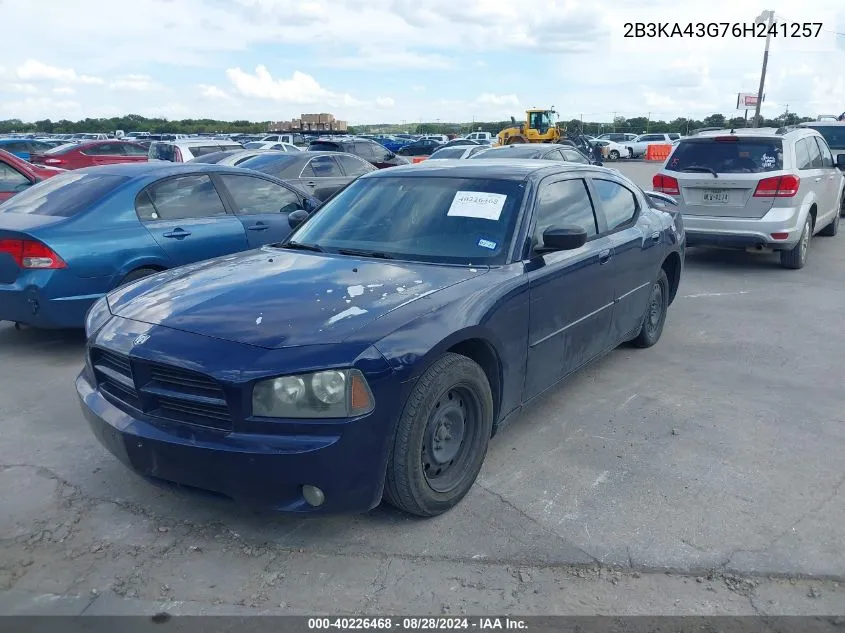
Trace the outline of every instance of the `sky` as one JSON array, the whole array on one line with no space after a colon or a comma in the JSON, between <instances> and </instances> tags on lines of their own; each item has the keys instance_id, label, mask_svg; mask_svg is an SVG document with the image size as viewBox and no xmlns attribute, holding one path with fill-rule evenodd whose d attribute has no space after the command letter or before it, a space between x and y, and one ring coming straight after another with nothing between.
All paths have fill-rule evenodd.
<instances>
[{"instance_id":1,"label":"sky","mask_svg":"<svg viewBox=\"0 0 845 633\"><path fill-rule=\"evenodd\" d=\"M0 0L4 52L0 59L0 119L71 119L138 114L151 117L284 120L311 112L329 112L351 124L453 121L495 121L521 116L526 107L555 107L562 119L611 120L613 116L644 116L666 120L681 116L701 118L716 111L734 117L737 92L757 92L765 40L749 36L690 38L625 38L625 23L711 23L753 23L763 9L772 10L791 36L794 23L823 23L819 37L772 37L763 114L772 117L786 110L810 116L845 112L845 34L845 5L841 0L768 1L768 6L724 0L534 0L528 3L511 0L93 0Z\"/></svg>"}]
</instances>

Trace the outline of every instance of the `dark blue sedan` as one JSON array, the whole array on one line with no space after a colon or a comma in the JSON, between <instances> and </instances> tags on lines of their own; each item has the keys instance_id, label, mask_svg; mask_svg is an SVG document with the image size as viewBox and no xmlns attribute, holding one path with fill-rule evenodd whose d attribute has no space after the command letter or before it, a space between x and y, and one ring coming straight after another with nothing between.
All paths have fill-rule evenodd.
<instances>
[{"instance_id":1,"label":"dark blue sedan","mask_svg":"<svg viewBox=\"0 0 845 633\"><path fill-rule=\"evenodd\" d=\"M335 196L279 245L161 273L111 293L93 307L87 318L87 362L76 383L84 414L99 441L128 467L153 481L209 491L248 505L295 512L359 512L386 501L412 514L431 517L454 507L473 485L484 460L490 438L526 404L582 366L624 342L647 348L658 341L682 275L685 243L681 218L615 171L592 166L540 161L472 160L394 168L364 175Z\"/></svg>"},{"instance_id":2,"label":"dark blue sedan","mask_svg":"<svg viewBox=\"0 0 845 633\"><path fill-rule=\"evenodd\" d=\"M282 241L291 231L287 215L299 209L312 210L319 202L273 177L244 169L197 164L148 163L97 167L72 171L35 185L0 205L0 319L45 328L83 328L86 312L96 300L117 287L162 270Z\"/></svg>"}]
</instances>

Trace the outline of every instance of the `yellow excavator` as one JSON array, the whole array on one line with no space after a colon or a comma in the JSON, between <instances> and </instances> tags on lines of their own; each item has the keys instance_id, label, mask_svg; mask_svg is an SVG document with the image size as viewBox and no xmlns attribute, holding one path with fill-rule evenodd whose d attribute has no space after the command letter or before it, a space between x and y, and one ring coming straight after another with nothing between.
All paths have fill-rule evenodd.
<instances>
[{"instance_id":1,"label":"yellow excavator","mask_svg":"<svg viewBox=\"0 0 845 633\"><path fill-rule=\"evenodd\" d=\"M557 121L557 112L553 109L526 109L526 117L524 122L517 123L515 118L511 116L512 126L504 129L497 136L498 145L507 145L519 143L557 143L562 137L562 133Z\"/></svg>"}]
</instances>

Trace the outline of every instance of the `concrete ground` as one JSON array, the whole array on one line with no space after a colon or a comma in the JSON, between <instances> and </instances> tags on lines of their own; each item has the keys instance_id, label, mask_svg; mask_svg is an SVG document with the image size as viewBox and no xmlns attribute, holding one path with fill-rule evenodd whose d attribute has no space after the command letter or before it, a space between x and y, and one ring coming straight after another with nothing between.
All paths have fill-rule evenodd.
<instances>
[{"instance_id":1,"label":"concrete ground","mask_svg":"<svg viewBox=\"0 0 845 633\"><path fill-rule=\"evenodd\" d=\"M781 270L775 256L693 250L688 253L684 278L660 343L647 351L621 347L545 397L494 440L480 480L461 505L441 518L418 521L382 507L365 516L317 519L251 515L217 503L156 489L126 470L97 444L79 412L72 382L82 362L82 336L0 327L0 613L309 613L728 614L845 614L845 550L842 546L845 521L845 427L841 372L845 343L839 327L845 310L845 244L842 237L813 239L808 265L801 271ZM621 163L615 166L647 187L655 167L647 162Z\"/></svg>"}]
</instances>

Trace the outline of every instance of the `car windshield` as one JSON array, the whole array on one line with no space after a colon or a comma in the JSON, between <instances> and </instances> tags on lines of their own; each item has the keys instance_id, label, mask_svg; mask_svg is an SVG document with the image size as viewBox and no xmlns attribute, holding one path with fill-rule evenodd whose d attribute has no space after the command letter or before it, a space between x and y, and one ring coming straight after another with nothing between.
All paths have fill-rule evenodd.
<instances>
[{"instance_id":1,"label":"car windshield","mask_svg":"<svg viewBox=\"0 0 845 633\"><path fill-rule=\"evenodd\" d=\"M825 139L832 150L845 150L845 125L810 125L809 127L819 132Z\"/></svg>"},{"instance_id":2,"label":"car windshield","mask_svg":"<svg viewBox=\"0 0 845 633\"><path fill-rule=\"evenodd\" d=\"M175 146L167 142L153 142L148 149L148 158L152 160L161 160L175 162Z\"/></svg>"},{"instance_id":3,"label":"car windshield","mask_svg":"<svg viewBox=\"0 0 845 633\"><path fill-rule=\"evenodd\" d=\"M264 147L265 143L263 142L249 142L244 145L245 149L260 149Z\"/></svg>"},{"instance_id":4,"label":"car windshield","mask_svg":"<svg viewBox=\"0 0 845 633\"><path fill-rule=\"evenodd\" d=\"M290 155L286 155L282 153L270 152L255 156L238 163L238 167L250 169L274 175L280 174L296 164L299 158L298 156Z\"/></svg>"},{"instance_id":5,"label":"car windshield","mask_svg":"<svg viewBox=\"0 0 845 633\"><path fill-rule=\"evenodd\" d=\"M113 190L130 179L125 176L73 172L66 174L58 175L37 184L0 205L0 213L27 214L50 216L72 217Z\"/></svg>"},{"instance_id":6,"label":"car windshield","mask_svg":"<svg viewBox=\"0 0 845 633\"><path fill-rule=\"evenodd\" d=\"M665 170L680 172L694 171L700 168L712 169L717 173L756 173L783 170L783 149L781 139L753 138L739 138L730 136L692 139L680 142L666 165Z\"/></svg>"},{"instance_id":7,"label":"car windshield","mask_svg":"<svg viewBox=\"0 0 845 633\"><path fill-rule=\"evenodd\" d=\"M544 150L532 148L520 148L518 149L514 146L508 146L505 148L493 148L481 153L472 156L472 158L483 159L490 159L494 158L505 159L533 159L539 157ZM547 145L544 149L548 149Z\"/></svg>"},{"instance_id":8,"label":"car windshield","mask_svg":"<svg viewBox=\"0 0 845 633\"><path fill-rule=\"evenodd\" d=\"M291 236L291 240L299 244L316 245L329 252L341 252L345 249L376 254L390 258L450 264L475 265L497 265L505 263L511 238L526 188L526 182L483 178L458 178L390 176L358 179L329 201Z\"/></svg>"}]
</instances>

